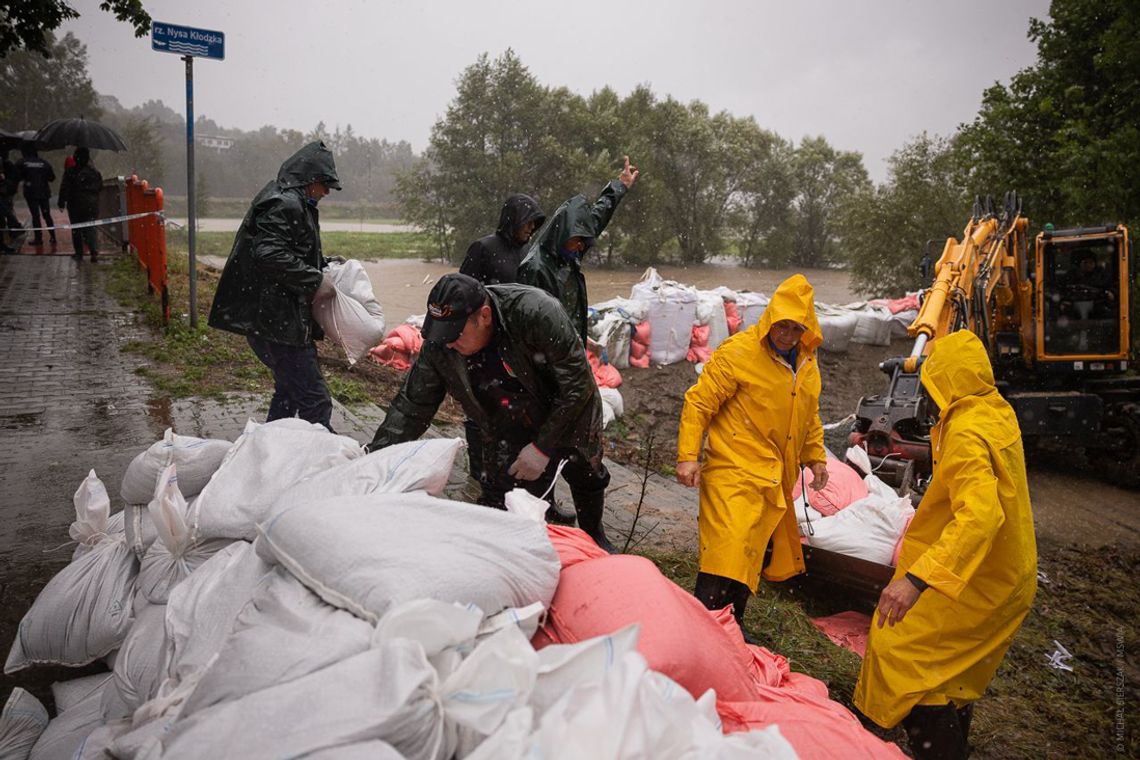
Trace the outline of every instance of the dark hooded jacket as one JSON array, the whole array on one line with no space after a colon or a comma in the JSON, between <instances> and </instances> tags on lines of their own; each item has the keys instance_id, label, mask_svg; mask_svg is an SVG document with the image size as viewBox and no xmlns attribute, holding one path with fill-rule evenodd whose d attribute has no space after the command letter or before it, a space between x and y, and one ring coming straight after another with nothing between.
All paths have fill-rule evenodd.
<instances>
[{"instance_id":1,"label":"dark hooded jacket","mask_svg":"<svg viewBox=\"0 0 1140 760\"><path fill-rule=\"evenodd\" d=\"M17 175L23 183L23 192L25 199L36 200L50 199L52 195L50 185L56 178L54 171L49 163L38 155L34 150L25 150L22 157L16 165Z\"/></svg>"},{"instance_id":2,"label":"dark hooded jacket","mask_svg":"<svg viewBox=\"0 0 1140 760\"><path fill-rule=\"evenodd\" d=\"M302 346L324 336L311 314L312 299L322 281L322 269L327 265L322 255L317 208L307 202L305 187L314 182L324 182L338 190L340 186L332 153L319 141L304 147L282 164L276 180L269 183L255 197L240 226L217 288L209 319L212 327L288 345Z\"/></svg>"},{"instance_id":3,"label":"dark hooded jacket","mask_svg":"<svg viewBox=\"0 0 1140 760\"><path fill-rule=\"evenodd\" d=\"M521 262L526 244L517 243L516 234L522 226L534 220L539 227L546 220L535 198L522 194L516 194L509 197L502 207L498 226L495 233L476 240L469 247L459 271L476 279L485 285L517 282L518 267Z\"/></svg>"},{"instance_id":4,"label":"dark hooded jacket","mask_svg":"<svg viewBox=\"0 0 1140 760\"><path fill-rule=\"evenodd\" d=\"M592 206L584 195L578 195L563 203L532 238L518 272L518 282L544 289L560 301L583 342L587 335L587 312L588 304L585 280L580 268L580 257L562 253L562 249L571 237L585 238L588 248L605 229L627 189L619 180L611 180Z\"/></svg>"},{"instance_id":5,"label":"dark hooded jacket","mask_svg":"<svg viewBox=\"0 0 1140 760\"><path fill-rule=\"evenodd\" d=\"M59 188L58 201L59 208L68 210L71 222L89 221L98 218L99 197L103 182L102 174L91 164L89 156L77 158L77 164L72 168L65 169Z\"/></svg>"},{"instance_id":6,"label":"dark hooded jacket","mask_svg":"<svg viewBox=\"0 0 1140 760\"><path fill-rule=\"evenodd\" d=\"M589 460L602 453L602 412L600 396L582 345L559 303L544 293L521 285L507 284L487 287L495 322L492 344L514 375L545 413L533 435L534 444L548 454L559 448L578 448ZM502 436L516 437L517 431L495 431L494 419L479 403L469 375L466 357L440 343L426 342L368 449L373 450L416 439L425 431L448 392L462 405L468 418L478 424L488 443Z\"/></svg>"}]
</instances>

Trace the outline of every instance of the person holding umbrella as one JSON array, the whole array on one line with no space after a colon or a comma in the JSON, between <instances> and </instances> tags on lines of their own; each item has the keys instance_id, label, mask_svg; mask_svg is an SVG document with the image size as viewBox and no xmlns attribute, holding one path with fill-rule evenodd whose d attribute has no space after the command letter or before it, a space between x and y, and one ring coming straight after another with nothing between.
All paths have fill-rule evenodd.
<instances>
[{"instance_id":1,"label":"person holding umbrella","mask_svg":"<svg viewBox=\"0 0 1140 760\"><path fill-rule=\"evenodd\" d=\"M95 220L98 216L98 201L103 182L102 174L91 163L90 152L87 148L81 147L74 152L75 167L66 169L59 188L58 206L61 210L66 208L72 225ZM97 227L90 226L72 230L74 257L77 261L82 260L85 246L89 252L92 263L97 261Z\"/></svg>"}]
</instances>

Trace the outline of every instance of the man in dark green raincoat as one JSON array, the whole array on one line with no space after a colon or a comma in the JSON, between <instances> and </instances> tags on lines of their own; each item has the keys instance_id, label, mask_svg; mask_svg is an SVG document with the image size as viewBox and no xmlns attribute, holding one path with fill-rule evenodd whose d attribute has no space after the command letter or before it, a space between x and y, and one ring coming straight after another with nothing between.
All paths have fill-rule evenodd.
<instances>
[{"instance_id":1,"label":"man in dark green raincoat","mask_svg":"<svg viewBox=\"0 0 1140 760\"><path fill-rule=\"evenodd\" d=\"M547 220L541 229L533 236L527 253L518 270L518 282L544 289L560 301L585 346L587 339L587 316L588 302L585 280L580 267L580 261L606 227L622 198L635 182L639 173L636 167L630 165L628 156L623 156L624 166L618 178L609 182L595 202L591 205L584 195L577 195L563 203Z\"/></svg>"},{"instance_id":2,"label":"man in dark green raincoat","mask_svg":"<svg viewBox=\"0 0 1140 760\"><path fill-rule=\"evenodd\" d=\"M330 428L332 401L318 363L315 341L324 335L312 315L313 300L333 295L335 288L322 272L327 263L322 254L317 203L333 189L341 190L333 155L322 142L312 142L284 161L275 180L268 183L255 197L240 226L220 280L209 317L209 326L243 335L260 360L273 371L275 388L266 421L295 416Z\"/></svg>"},{"instance_id":3,"label":"man in dark green raincoat","mask_svg":"<svg viewBox=\"0 0 1140 760\"><path fill-rule=\"evenodd\" d=\"M421 351L367 450L372 451L418 438L425 431L447 394L452 394L483 436L484 465L480 479L482 504L503 509L505 493L519 486L538 496L546 496L562 462L562 476L570 486L580 528L605 550L612 551L602 525L605 491L611 477L602 460L602 412L600 396L581 342L560 304L539 289L513 284L484 286L465 274L444 275L429 293Z\"/></svg>"}]
</instances>

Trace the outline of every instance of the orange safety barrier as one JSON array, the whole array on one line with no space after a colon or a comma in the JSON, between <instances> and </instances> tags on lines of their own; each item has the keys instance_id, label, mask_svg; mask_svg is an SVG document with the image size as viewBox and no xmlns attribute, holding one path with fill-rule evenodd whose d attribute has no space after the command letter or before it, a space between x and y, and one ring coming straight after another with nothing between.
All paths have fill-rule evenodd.
<instances>
[{"instance_id":1,"label":"orange safety barrier","mask_svg":"<svg viewBox=\"0 0 1140 760\"><path fill-rule=\"evenodd\" d=\"M165 220L159 214L128 220L128 244L134 251L140 266L146 271L149 291L160 295L164 322L169 320L170 311L167 278L167 257ZM163 192L161 188L150 188L148 182L133 175L125 182L125 194L128 215L151 212L162 212L164 208Z\"/></svg>"}]
</instances>

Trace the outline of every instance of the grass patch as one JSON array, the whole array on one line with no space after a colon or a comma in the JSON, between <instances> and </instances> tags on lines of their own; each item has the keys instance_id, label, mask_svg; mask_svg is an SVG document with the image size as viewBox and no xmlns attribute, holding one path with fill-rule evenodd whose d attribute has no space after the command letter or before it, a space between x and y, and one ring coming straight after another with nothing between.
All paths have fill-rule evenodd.
<instances>
[{"instance_id":1,"label":"grass patch","mask_svg":"<svg viewBox=\"0 0 1140 760\"><path fill-rule=\"evenodd\" d=\"M335 255L353 259L372 260L395 258L430 259L438 252L429 234L410 232L375 233L359 232L322 232L321 236L324 254L330 257ZM196 236L196 254L201 255L225 257L229 255L235 238L235 232L199 232ZM188 232L184 229L170 229L167 233L168 253L188 256Z\"/></svg>"}]
</instances>

